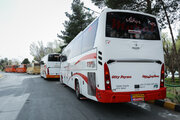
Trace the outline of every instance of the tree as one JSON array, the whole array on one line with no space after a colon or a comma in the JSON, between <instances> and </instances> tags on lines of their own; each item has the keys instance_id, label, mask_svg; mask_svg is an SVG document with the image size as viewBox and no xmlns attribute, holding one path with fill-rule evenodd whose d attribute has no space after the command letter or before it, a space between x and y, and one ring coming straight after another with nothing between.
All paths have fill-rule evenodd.
<instances>
[{"instance_id":1,"label":"tree","mask_svg":"<svg viewBox=\"0 0 180 120\"><path fill-rule=\"evenodd\" d=\"M42 41L38 41L37 45L34 41L30 46L30 54L35 58L33 59L39 62L42 60L40 59L46 55L45 50L45 48Z\"/></svg>"},{"instance_id":2,"label":"tree","mask_svg":"<svg viewBox=\"0 0 180 120\"><path fill-rule=\"evenodd\" d=\"M180 40L180 28L178 31L177 40Z\"/></svg>"},{"instance_id":3,"label":"tree","mask_svg":"<svg viewBox=\"0 0 180 120\"><path fill-rule=\"evenodd\" d=\"M172 29L171 26L171 25L175 20L180 19L180 15L178 12L179 9L180 11L180 0L104 0L90 0L96 5L101 7L102 6L106 6L111 8L120 9L125 9L139 11L144 12L158 16L158 20L161 24L161 27L164 28L165 28L167 24L169 27L170 33L172 38L173 48L172 48L174 56L171 57L173 57L177 60L176 61L180 60L180 58L178 55L176 47ZM180 72L180 62L178 62L178 65L177 63L179 74ZM179 78L180 80L180 77Z\"/></svg>"},{"instance_id":4,"label":"tree","mask_svg":"<svg viewBox=\"0 0 180 120\"><path fill-rule=\"evenodd\" d=\"M76 35L86 27L91 23L94 18L92 16L89 12L85 12L84 8L83 10L84 4L84 3L79 0L73 0L72 5L71 3L72 14L67 13L67 12L65 13L69 20L64 22L64 24L63 24L65 28L65 30L60 32L62 35L57 34L57 38L58 37L63 40L66 44L66 45L73 40ZM63 45L62 47L64 47Z\"/></svg>"},{"instance_id":5,"label":"tree","mask_svg":"<svg viewBox=\"0 0 180 120\"><path fill-rule=\"evenodd\" d=\"M6 69L5 68L8 64L8 58L3 58L5 59L1 59L0 62L0 69L2 70Z\"/></svg>"},{"instance_id":6,"label":"tree","mask_svg":"<svg viewBox=\"0 0 180 120\"><path fill-rule=\"evenodd\" d=\"M20 61L17 59L12 59L11 62L12 60L12 65L19 65Z\"/></svg>"},{"instance_id":7,"label":"tree","mask_svg":"<svg viewBox=\"0 0 180 120\"><path fill-rule=\"evenodd\" d=\"M61 46L63 45L62 41L56 40L52 41L54 42L48 42L47 45L46 49L46 53L60 53L61 51Z\"/></svg>"},{"instance_id":8,"label":"tree","mask_svg":"<svg viewBox=\"0 0 180 120\"><path fill-rule=\"evenodd\" d=\"M164 8L166 9L167 13L169 13L168 15L171 25L180 15L176 13L180 8L179 6L180 2L180 0L146 0L91 0L94 4L100 7L108 6L106 7L114 9L120 9L131 10L143 12L151 14L158 16L159 16L158 18L162 28L165 28L167 23L166 18L167 17L164 13ZM164 7L163 6L164 3Z\"/></svg>"},{"instance_id":9,"label":"tree","mask_svg":"<svg viewBox=\"0 0 180 120\"><path fill-rule=\"evenodd\" d=\"M162 5L163 9L165 14L164 14L167 20L167 24L168 24L172 40L173 50L174 55L173 58L174 56L177 62L178 70L180 74L180 62L178 62L180 59L180 55L179 57L178 52L176 46L176 42L174 38L173 32L171 27L171 23L176 19L176 16L180 16L175 14L176 15L174 15L171 13L176 12L176 8L172 9L169 9L168 5L170 4L167 4L168 2L165 3L164 1L160 0L159 0ZM168 11L173 15L170 16L168 15ZM180 9L179 6L178 9ZM180 80L180 75L179 78ZM170 0L172 1L174 0ZM171 18L172 17L174 18Z\"/></svg>"},{"instance_id":10,"label":"tree","mask_svg":"<svg viewBox=\"0 0 180 120\"><path fill-rule=\"evenodd\" d=\"M13 65L13 61L12 60L8 60L8 65Z\"/></svg>"},{"instance_id":11,"label":"tree","mask_svg":"<svg viewBox=\"0 0 180 120\"><path fill-rule=\"evenodd\" d=\"M29 64L30 63L28 59L29 58L25 58L22 62L21 64Z\"/></svg>"},{"instance_id":12,"label":"tree","mask_svg":"<svg viewBox=\"0 0 180 120\"><path fill-rule=\"evenodd\" d=\"M178 60L176 61L178 64L180 64L180 29L179 29L178 35L176 40L176 48L177 48ZM180 75L180 72L178 68L178 71ZM180 76L179 76L179 80L180 80ZM180 82L180 81L179 82Z\"/></svg>"},{"instance_id":13,"label":"tree","mask_svg":"<svg viewBox=\"0 0 180 120\"><path fill-rule=\"evenodd\" d=\"M172 82L174 82L174 75L176 67L176 61L174 57L173 58L174 55L173 48L172 44L168 38L167 34L166 33L162 33L162 37L161 35L163 42L163 48L164 52L165 62L166 68L165 66L166 70L166 74L168 70L169 71L172 73Z\"/></svg>"},{"instance_id":14,"label":"tree","mask_svg":"<svg viewBox=\"0 0 180 120\"><path fill-rule=\"evenodd\" d=\"M33 42L30 46L30 53L34 58L34 60L40 62L41 60L41 58L50 53L59 53L61 50L60 46L62 43L60 42L59 44L57 40L52 41L54 42L49 42L48 41L47 46L44 46L43 42L41 41L36 42L38 43Z\"/></svg>"},{"instance_id":15,"label":"tree","mask_svg":"<svg viewBox=\"0 0 180 120\"><path fill-rule=\"evenodd\" d=\"M180 29L179 29L176 41L176 46L179 57L180 55Z\"/></svg>"},{"instance_id":16,"label":"tree","mask_svg":"<svg viewBox=\"0 0 180 120\"><path fill-rule=\"evenodd\" d=\"M8 65L8 59L6 58L2 59L0 59L0 70L4 70L6 65Z\"/></svg>"}]
</instances>

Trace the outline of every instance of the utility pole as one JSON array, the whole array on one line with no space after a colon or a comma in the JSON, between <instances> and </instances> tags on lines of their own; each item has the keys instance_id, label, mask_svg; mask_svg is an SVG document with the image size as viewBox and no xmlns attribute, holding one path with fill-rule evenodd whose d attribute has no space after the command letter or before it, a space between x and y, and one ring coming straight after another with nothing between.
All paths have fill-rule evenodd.
<instances>
[{"instance_id":1,"label":"utility pole","mask_svg":"<svg viewBox=\"0 0 180 120\"><path fill-rule=\"evenodd\" d=\"M83 8L88 9L86 10L93 11L95 13L100 14L100 13L87 7L83 6Z\"/></svg>"}]
</instances>

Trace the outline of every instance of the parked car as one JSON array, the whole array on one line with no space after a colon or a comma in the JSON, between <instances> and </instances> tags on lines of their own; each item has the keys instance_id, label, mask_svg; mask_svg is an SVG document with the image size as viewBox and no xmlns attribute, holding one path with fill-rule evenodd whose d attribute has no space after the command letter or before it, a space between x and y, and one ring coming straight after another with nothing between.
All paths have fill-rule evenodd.
<instances>
[{"instance_id":1,"label":"parked car","mask_svg":"<svg viewBox=\"0 0 180 120\"><path fill-rule=\"evenodd\" d=\"M179 77L179 73L177 71L174 73L174 77ZM167 76L167 78L171 78L172 77L172 73L170 72Z\"/></svg>"}]
</instances>

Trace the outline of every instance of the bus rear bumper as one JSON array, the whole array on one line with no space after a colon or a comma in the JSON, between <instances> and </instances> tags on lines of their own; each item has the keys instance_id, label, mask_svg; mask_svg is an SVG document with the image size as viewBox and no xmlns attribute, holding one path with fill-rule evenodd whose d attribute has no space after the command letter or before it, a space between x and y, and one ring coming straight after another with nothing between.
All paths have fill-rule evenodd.
<instances>
[{"instance_id":1,"label":"bus rear bumper","mask_svg":"<svg viewBox=\"0 0 180 120\"><path fill-rule=\"evenodd\" d=\"M96 89L96 97L99 102L106 103L116 103L127 102L131 102L132 100L132 95L139 94L143 95L144 97L142 101L146 101L153 100L163 99L166 98L166 88L161 88L158 90L145 91L129 92L113 92L110 90L102 90Z\"/></svg>"}]
</instances>

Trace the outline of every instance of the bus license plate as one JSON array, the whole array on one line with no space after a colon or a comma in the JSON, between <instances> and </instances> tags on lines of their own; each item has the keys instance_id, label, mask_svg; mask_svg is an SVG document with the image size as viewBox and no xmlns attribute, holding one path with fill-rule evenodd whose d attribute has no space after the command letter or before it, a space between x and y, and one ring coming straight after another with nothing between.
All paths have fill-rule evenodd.
<instances>
[{"instance_id":1,"label":"bus license plate","mask_svg":"<svg viewBox=\"0 0 180 120\"><path fill-rule=\"evenodd\" d=\"M131 97L131 101L144 101L144 94L132 94Z\"/></svg>"}]
</instances>

